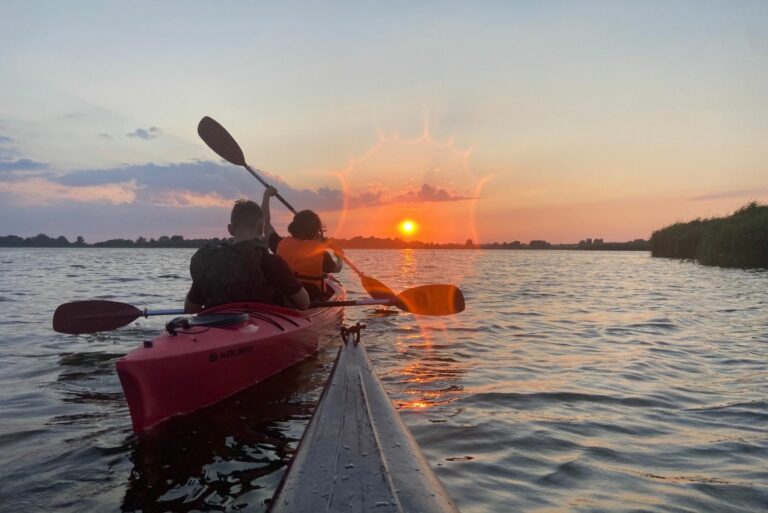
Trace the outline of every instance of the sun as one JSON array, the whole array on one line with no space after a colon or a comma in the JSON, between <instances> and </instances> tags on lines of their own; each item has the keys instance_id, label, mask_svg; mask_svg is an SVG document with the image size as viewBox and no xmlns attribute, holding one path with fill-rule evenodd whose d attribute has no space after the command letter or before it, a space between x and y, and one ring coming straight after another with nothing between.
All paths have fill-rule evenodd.
<instances>
[{"instance_id":1,"label":"sun","mask_svg":"<svg viewBox=\"0 0 768 513\"><path fill-rule=\"evenodd\" d=\"M418 226L416 222L409 219L401 221L398 227L399 232L405 236L410 236L415 234L418 230Z\"/></svg>"}]
</instances>

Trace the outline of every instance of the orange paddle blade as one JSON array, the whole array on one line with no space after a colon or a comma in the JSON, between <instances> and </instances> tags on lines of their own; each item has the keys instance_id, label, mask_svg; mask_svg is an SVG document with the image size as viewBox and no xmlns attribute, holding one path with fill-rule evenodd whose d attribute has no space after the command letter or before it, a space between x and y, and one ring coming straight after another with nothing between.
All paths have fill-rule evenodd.
<instances>
[{"instance_id":1,"label":"orange paddle blade","mask_svg":"<svg viewBox=\"0 0 768 513\"><path fill-rule=\"evenodd\" d=\"M411 288L404 291L397 295L397 299L401 302L405 310L415 314L436 316L449 315L461 312L465 309L465 303L463 295L460 289L452 285L436 284L434 285L427 285Z\"/></svg>"},{"instance_id":2,"label":"orange paddle blade","mask_svg":"<svg viewBox=\"0 0 768 513\"><path fill-rule=\"evenodd\" d=\"M395 292L381 282L371 277L361 274L360 275L361 284L370 296L375 299L388 299L395 298L396 296Z\"/></svg>"}]
</instances>

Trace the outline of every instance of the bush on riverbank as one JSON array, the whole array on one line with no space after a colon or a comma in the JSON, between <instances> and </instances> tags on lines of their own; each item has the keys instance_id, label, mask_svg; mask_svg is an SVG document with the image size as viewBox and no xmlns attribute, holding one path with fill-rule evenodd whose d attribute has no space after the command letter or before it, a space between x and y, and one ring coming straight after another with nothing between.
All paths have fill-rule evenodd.
<instances>
[{"instance_id":1,"label":"bush on riverbank","mask_svg":"<svg viewBox=\"0 0 768 513\"><path fill-rule=\"evenodd\" d=\"M686 223L677 223L654 232L650 240L652 256L688 259L694 259L705 265L747 268L768 268L768 206L752 202L741 208L728 217L703 220L700 219Z\"/></svg>"}]
</instances>

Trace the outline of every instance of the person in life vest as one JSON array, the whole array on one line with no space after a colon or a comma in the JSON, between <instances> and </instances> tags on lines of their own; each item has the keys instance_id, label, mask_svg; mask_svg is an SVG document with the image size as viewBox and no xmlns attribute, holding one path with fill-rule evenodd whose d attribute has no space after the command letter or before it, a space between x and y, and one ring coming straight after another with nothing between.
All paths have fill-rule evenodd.
<instances>
[{"instance_id":1,"label":"person in life vest","mask_svg":"<svg viewBox=\"0 0 768 513\"><path fill-rule=\"evenodd\" d=\"M325 298L327 294L324 280L325 274L338 272L342 269L343 252L338 248L329 248L327 244L322 241L322 224L318 215L310 210L304 210L295 214L293 221L288 225L289 237L282 237L275 233L271 223L267 224L267 241L275 253L286 261L313 300ZM278 192L270 186L265 193L265 202L261 205L265 215L269 221L269 198ZM326 251L332 249L335 259Z\"/></svg>"},{"instance_id":2,"label":"person in life vest","mask_svg":"<svg viewBox=\"0 0 768 513\"><path fill-rule=\"evenodd\" d=\"M309 296L288 265L281 257L270 253L267 245L263 242L264 230L264 214L260 206L249 200L238 200L233 207L228 231L233 237L231 243L220 245L210 245L199 249L191 258L190 271L193 281L185 301L185 312L195 313L206 307L230 302L247 301L284 305L304 310L309 307Z\"/></svg>"}]
</instances>

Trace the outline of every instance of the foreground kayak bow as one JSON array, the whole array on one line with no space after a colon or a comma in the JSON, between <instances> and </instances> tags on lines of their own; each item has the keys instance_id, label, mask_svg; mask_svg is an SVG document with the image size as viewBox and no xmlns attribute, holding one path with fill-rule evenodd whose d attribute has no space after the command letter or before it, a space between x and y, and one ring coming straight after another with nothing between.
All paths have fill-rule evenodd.
<instances>
[{"instance_id":1,"label":"foreground kayak bow","mask_svg":"<svg viewBox=\"0 0 768 513\"><path fill-rule=\"evenodd\" d=\"M350 330L342 331L343 343L321 399L300 443L297 453L272 502L270 513L327 513L339 511L389 513L417 512L426 513L458 513L457 509L399 416L378 378L363 346L359 342L359 325Z\"/></svg>"}]
</instances>

